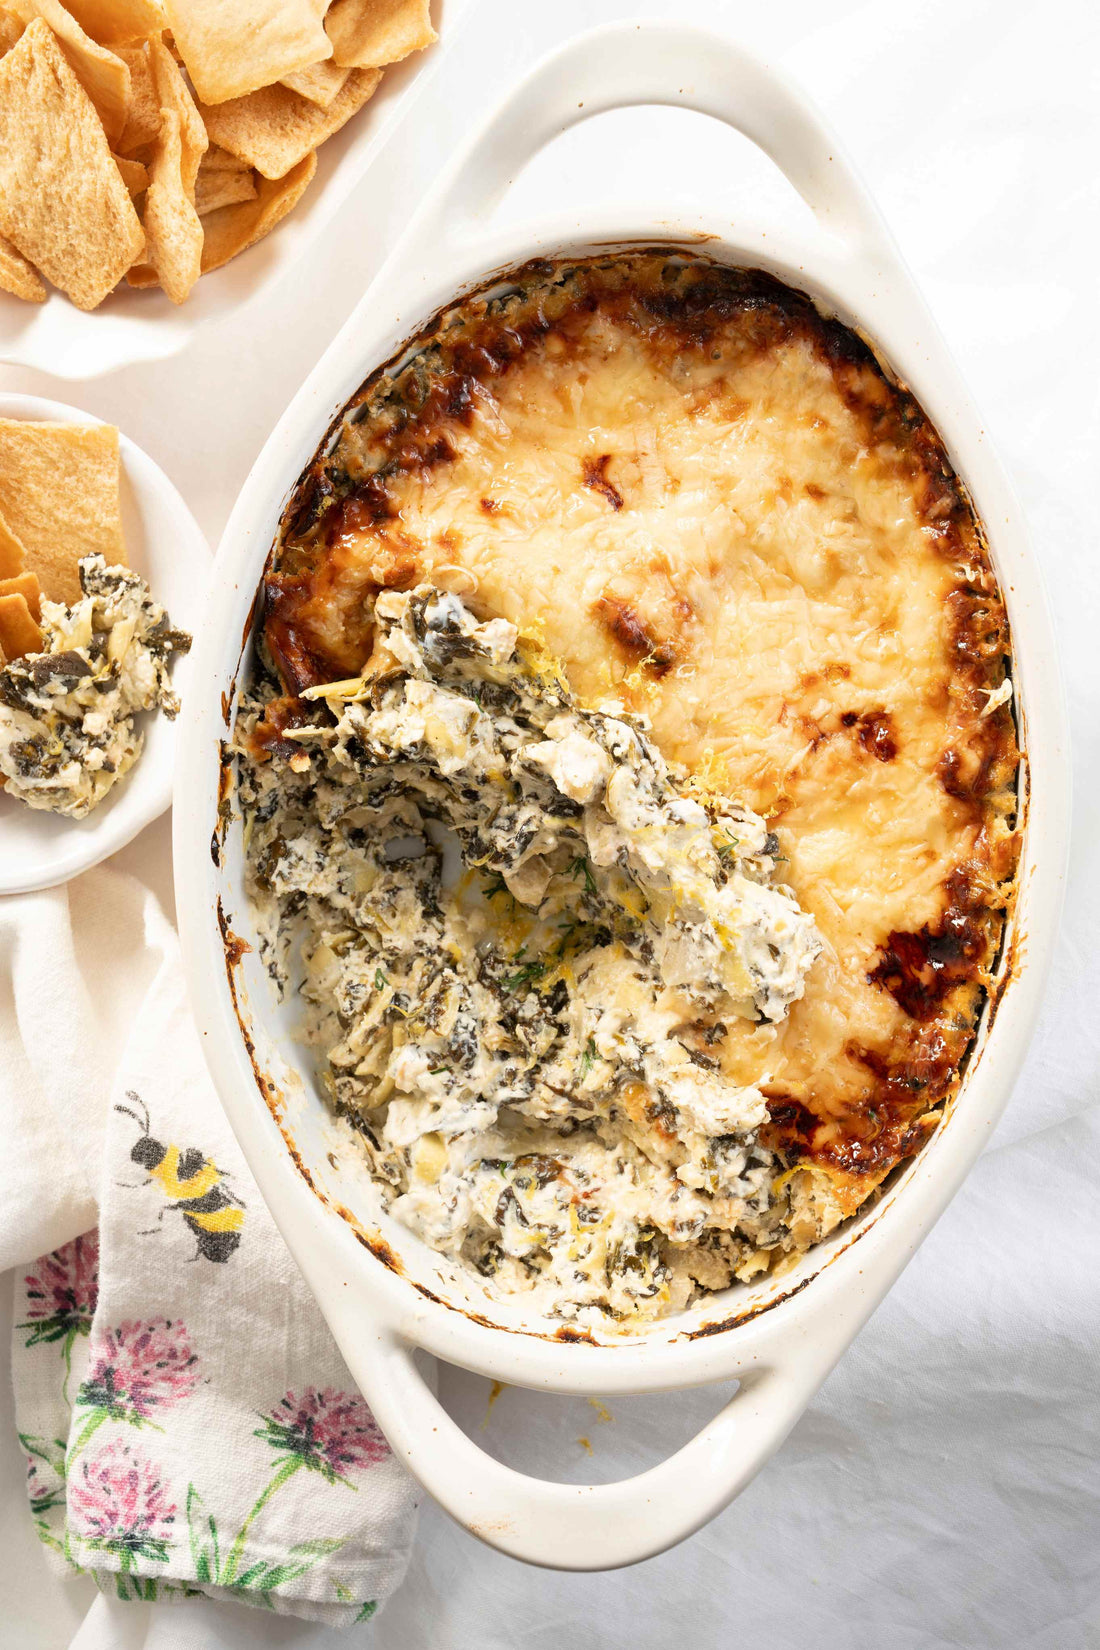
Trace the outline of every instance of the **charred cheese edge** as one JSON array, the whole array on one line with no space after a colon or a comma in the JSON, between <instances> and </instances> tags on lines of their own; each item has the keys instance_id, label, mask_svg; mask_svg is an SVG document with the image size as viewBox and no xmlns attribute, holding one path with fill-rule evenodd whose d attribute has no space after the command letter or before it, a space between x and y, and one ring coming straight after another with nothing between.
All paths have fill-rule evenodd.
<instances>
[{"instance_id":1,"label":"charred cheese edge","mask_svg":"<svg viewBox=\"0 0 1100 1650\"><path fill-rule=\"evenodd\" d=\"M339 417L291 496L265 578L260 625L281 688L258 734L262 751L288 755L287 726L314 714L298 697L309 686L358 672L371 649L371 610L378 591L431 580L540 637L584 702L610 695L649 717L664 756L765 816L779 837L785 879L825 940L802 999L781 1026L730 1026L722 1062L732 1077L761 1084L772 1116L763 1137L781 1155L791 1250L813 1243L854 1210L934 1129L960 1080L1005 930L1019 846L1008 624L980 525L927 417L851 331L768 275L657 250L567 263L533 262L435 319L395 363L370 377Z\"/></svg>"}]
</instances>

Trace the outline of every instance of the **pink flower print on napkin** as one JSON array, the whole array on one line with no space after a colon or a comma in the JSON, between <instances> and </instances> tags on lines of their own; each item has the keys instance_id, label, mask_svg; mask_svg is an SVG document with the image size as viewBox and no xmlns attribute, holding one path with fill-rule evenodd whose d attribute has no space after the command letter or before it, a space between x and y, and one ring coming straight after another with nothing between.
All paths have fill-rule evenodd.
<instances>
[{"instance_id":1,"label":"pink flower print on napkin","mask_svg":"<svg viewBox=\"0 0 1100 1650\"><path fill-rule=\"evenodd\" d=\"M91 1549L117 1555L123 1572L131 1573L138 1558L165 1563L173 1542L176 1509L163 1484L159 1467L130 1446L116 1439L82 1462L78 1471L69 1478L68 1495L69 1520L72 1533Z\"/></svg>"},{"instance_id":2,"label":"pink flower print on napkin","mask_svg":"<svg viewBox=\"0 0 1100 1650\"><path fill-rule=\"evenodd\" d=\"M17 1327L31 1331L24 1344L29 1348L42 1343L62 1342L67 1382L75 1337L90 1333L98 1295L98 1271L99 1247L98 1232L93 1230L38 1260L25 1278L27 1319Z\"/></svg>"},{"instance_id":3,"label":"pink flower print on napkin","mask_svg":"<svg viewBox=\"0 0 1100 1650\"><path fill-rule=\"evenodd\" d=\"M60 1462L51 1462L36 1440L27 1440L33 1447L26 1450L26 1487L32 1515L38 1518L54 1508L65 1504L64 1457L63 1447L60 1453Z\"/></svg>"},{"instance_id":4,"label":"pink flower print on napkin","mask_svg":"<svg viewBox=\"0 0 1100 1650\"><path fill-rule=\"evenodd\" d=\"M70 1464L102 1423L110 1419L138 1426L157 1425L153 1418L189 1396L199 1381L196 1356L191 1349L186 1329L181 1321L144 1322L128 1321L96 1334L89 1355L88 1371L77 1393L76 1404L89 1411L70 1453Z\"/></svg>"},{"instance_id":5,"label":"pink flower print on napkin","mask_svg":"<svg viewBox=\"0 0 1100 1650\"><path fill-rule=\"evenodd\" d=\"M271 1415L263 1416L264 1426L254 1434L285 1454L285 1462L321 1472L330 1482L347 1481L347 1471L375 1463L389 1454L389 1447L364 1399L328 1388L321 1391L310 1387L299 1397L288 1391Z\"/></svg>"},{"instance_id":6,"label":"pink flower print on napkin","mask_svg":"<svg viewBox=\"0 0 1100 1650\"><path fill-rule=\"evenodd\" d=\"M64 1439L47 1437L21 1432L17 1435L25 1453L26 1467L26 1490L31 1514L39 1540L59 1554L66 1556L65 1535L66 1482L65 1475L66 1444Z\"/></svg>"},{"instance_id":7,"label":"pink flower print on napkin","mask_svg":"<svg viewBox=\"0 0 1100 1650\"><path fill-rule=\"evenodd\" d=\"M328 1388L320 1390L309 1386L300 1396L289 1390L271 1414L262 1417L264 1425L253 1434L277 1450L274 1474L261 1492L239 1530L218 1578L223 1584L270 1590L292 1576L286 1564L278 1567L276 1580L270 1565L260 1562L241 1572L244 1553L251 1526L274 1494L301 1468L321 1473L327 1482L358 1490L346 1474L353 1470L370 1466L389 1455L389 1447L363 1398ZM344 1544L340 1538L320 1539L298 1546L291 1552L292 1568L300 1573Z\"/></svg>"}]
</instances>

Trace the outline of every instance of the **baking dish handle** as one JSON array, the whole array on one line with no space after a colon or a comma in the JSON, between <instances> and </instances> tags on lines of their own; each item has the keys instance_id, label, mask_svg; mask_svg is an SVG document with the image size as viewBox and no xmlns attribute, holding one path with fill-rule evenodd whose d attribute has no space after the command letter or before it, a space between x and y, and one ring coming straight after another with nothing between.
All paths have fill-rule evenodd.
<instances>
[{"instance_id":1,"label":"baking dish handle","mask_svg":"<svg viewBox=\"0 0 1100 1650\"><path fill-rule=\"evenodd\" d=\"M642 105L678 106L711 116L740 131L772 159L814 213L819 225L853 250L890 257L894 245L880 213L836 137L799 87L784 74L724 37L673 22L614 23L578 37L540 63L507 97L464 153L458 157L426 216L437 246L442 229L460 242L480 230L522 168L549 142L580 121L611 110Z\"/></svg>"},{"instance_id":2,"label":"baking dish handle","mask_svg":"<svg viewBox=\"0 0 1100 1650\"><path fill-rule=\"evenodd\" d=\"M733 1398L687 1445L653 1469L619 1482L593 1486L558 1483L519 1473L480 1449L447 1414L414 1362L414 1347L385 1331L368 1351L357 1334L355 1346L341 1348L396 1456L456 1521L488 1544L516 1558L540 1565L574 1571L602 1570L627 1565L660 1553L697 1530L740 1493L787 1435L820 1380L770 1366L745 1374Z\"/></svg>"}]
</instances>

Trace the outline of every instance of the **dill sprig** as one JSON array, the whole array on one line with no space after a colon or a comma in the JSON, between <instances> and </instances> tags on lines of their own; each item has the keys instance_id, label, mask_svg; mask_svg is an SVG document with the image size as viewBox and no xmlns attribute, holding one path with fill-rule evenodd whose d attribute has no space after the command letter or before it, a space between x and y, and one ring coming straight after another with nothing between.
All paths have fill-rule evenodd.
<instances>
[{"instance_id":1,"label":"dill sprig","mask_svg":"<svg viewBox=\"0 0 1100 1650\"><path fill-rule=\"evenodd\" d=\"M510 975L503 977L500 983L503 990L512 992L536 981L546 972L546 964L540 960L535 959L527 963Z\"/></svg>"},{"instance_id":2,"label":"dill sprig","mask_svg":"<svg viewBox=\"0 0 1100 1650\"><path fill-rule=\"evenodd\" d=\"M568 869L568 874L574 877L583 877L587 893L593 894L597 893L597 885L588 858L582 855L573 860Z\"/></svg>"}]
</instances>

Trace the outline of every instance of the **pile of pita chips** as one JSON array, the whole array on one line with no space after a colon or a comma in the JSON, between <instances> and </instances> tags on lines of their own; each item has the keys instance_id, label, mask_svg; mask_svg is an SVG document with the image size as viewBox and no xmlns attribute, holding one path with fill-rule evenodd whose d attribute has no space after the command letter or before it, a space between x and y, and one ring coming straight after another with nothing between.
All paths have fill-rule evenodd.
<instances>
[{"instance_id":1,"label":"pile of pita chips","mask_svg":"<svg viewBox=\"0 0 1100 1650\"><path fill-rule=\"evenodd\" d=\"M137 288L160 287L174 303L183 303L201 274L216 269L266 235L294 207L316 172L316 150L371 100L385 68L436 40L425 0L323 0L0 0L0 290L28 302L44 302L50 282L82 309L94 309L124 279Z\"/></svg>"},{"instance_id":2,"label":"pile of pita chips","mask_svg":"<svg viewBox=\"0 0 1100 1650\"><path fill-rule=\"evenodd\" d=\"M40 626L42 598L72 604L81 598L78 563L85 555L102 554L109 565L126 565L120 506L120 469L118 431L112 427L0 419L0 663L41 649L42 635Z\"/></svg>"}]
</instances>

